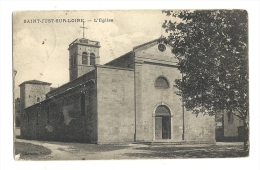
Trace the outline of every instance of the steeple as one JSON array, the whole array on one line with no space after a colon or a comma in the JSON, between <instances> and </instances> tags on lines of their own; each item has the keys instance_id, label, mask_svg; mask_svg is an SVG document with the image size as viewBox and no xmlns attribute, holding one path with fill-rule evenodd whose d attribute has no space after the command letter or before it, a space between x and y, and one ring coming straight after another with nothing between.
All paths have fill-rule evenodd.
<instances>
[{"instance_id":1,"label":"steeple","mask_svg":"<svg viewBox=\"0 0 260 170\"><path fill-rule=\"evenodd\" d=\"M79 27L83 29L83 38L79 38L75 40L70 44L68 49L69 51L69 63L70 77L70 81L71 81L94 69L94 65L99 64L99 54L100 42L87 39L84 36L84 29L88 29L84 25L84 21L82 27Z\"/></svg>"}]
</instances>

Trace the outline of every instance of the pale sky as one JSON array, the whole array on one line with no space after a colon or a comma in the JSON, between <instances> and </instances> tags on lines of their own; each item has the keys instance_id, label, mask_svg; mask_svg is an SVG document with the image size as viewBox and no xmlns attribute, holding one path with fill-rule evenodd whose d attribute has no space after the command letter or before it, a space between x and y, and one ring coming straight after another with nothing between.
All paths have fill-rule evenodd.
<instances>
[{"instance_id":1,"label":"pale sky","mask_svg":"<svg viewBox=\"0 0 260 170\"><path fill-rule=\"evenodd\" d=\"M69 80L69 53L68 48L69 44L77 38L83 38L82 22L50 23L24 23L24 20L41 19L83 19L86 21L85 26L89 28L85 32L85 38L93 40L99 41L101 46L100 50L100 64L104 64L132 50L133 47L142 44L160 37L161 35L165 35L165 31L160 27L165 19L170 19L158 10L148 10L146 11L61 11L49 11L21 12L13 14L13 67L17 72L15 79L15 98L19 97L19 89L18 85L25 81L35 79L52 83L51 87L57 87L68 82ZM104 18L113 19L113 22L95 22L93 21L98 18Z\"/></svg>"}]
</instances>

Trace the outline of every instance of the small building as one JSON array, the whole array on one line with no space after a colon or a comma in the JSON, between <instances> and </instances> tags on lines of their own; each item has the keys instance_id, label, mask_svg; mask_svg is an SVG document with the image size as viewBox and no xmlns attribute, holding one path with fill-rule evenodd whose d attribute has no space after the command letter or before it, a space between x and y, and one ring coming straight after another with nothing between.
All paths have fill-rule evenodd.
<instances>
[{"instance_id":1,"label":"small building","mask_svg":"<svg viewBox=\"0 0 260 170\"><path fill-rule=\"evenodd\" d=\"M232 113L229 113L229 114L224 111L224 112L218 115L218 119L216 119L216 141L219 142L241 142L243 141L244 133L244 128L243 121Z\"/></svg>"},{"instance_id":2,"label":"small building","mask_svg":"<svg viewBox=\"0 0 260 170\"><path fill-rule=\"evenodd\" d=\"M22 138L38 140L53 140L71 142L71 141L102 144L107 143L111 144L120 143L147 142L174 142L201 143L215 143L215 117L201 114L197 116L192 114L184 108L181 97L176 94L175 80L182 78L176 60L171 52L171 47L167 45L161 44L158 49L158 39L143 44L135 47L129 52L103 65L99 65L99 50L101 46L99 42L83 38L79 38L72 42L69 46L69 61L70 82L63 85L58 88L51 90L50 83L35 80L23 82L20 86L22 112L21 133Z\"/></svg>"}]
</instances>

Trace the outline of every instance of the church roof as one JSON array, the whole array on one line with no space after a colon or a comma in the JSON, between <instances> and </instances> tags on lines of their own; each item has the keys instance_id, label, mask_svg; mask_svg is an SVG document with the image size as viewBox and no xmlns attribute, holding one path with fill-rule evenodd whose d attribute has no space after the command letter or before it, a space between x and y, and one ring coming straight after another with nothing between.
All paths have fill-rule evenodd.
<instances>
[{"instance_id":1,"label":"church roof","mask_svg":"<svg viewBox=\"0 0 260 170\"><path fill-rule=\"evenodd\" d=\"M84 84L92 82L93 83L95 83L95 79L89 79L91 80L87 80L87 81L76 85L71 87L65 88L67 89L62 89L62 91L59 91L56 93L51 94L50 92L46 94L46 100L47 100L54 97L59 96L67 92L74 90L79 87L82 87ZM58 89L60 88L55 88Z\"/></svg>"},{"instance_id":2,"label":"church roof","mask_svg":"<svg viewBox=\"0 0 260 170\"><path fill-rule=\"evenodd\" d=\"M57 89L57 87L50 87L50 91Z\"/></svg>"},{"instance_id":3,"label":"church roof","mask_svg":"<svg viewBox=\"0 0 260 170\"><path fill-rule=\"evenodd\" d=\"M151 44L158 41L159 39L158 37L157 39L150 41L140 45L133 47L133 50L135 50L141 47L145 46L149 44Z\"/></svg>"},{"instance_id":4,"label":"church roof","mask_svg":"<svg viewBox=\"0 0 260 170\"><path fill-rule=\"evenodd\" d=\"M123 55L121 55L121 56L114 59L103 65L105 66L109 66L123 68L133 68L133 65L131 65L131 62L134 62L130 59L129 61L129 57L131 57L133 52L134 51L131 51Z\"/></svg>"},{"instance_id":5,"label":"church roof","mask_svg":"<svg viewBox=\"0 0 260 170\"><path fill-rule=\"evenodd\" d=\"M29 81L25 81L18 86L20 86L24 84L34 84L47 85L51 85L51 83L41 81L37 80L27 80Z\"/></svg>"},{"instance_id":6,"label":"church roof","mask_svg":"<svg viewBox=\"0 0 260 170\"><path fill-rule=\"evenodd\" d=\"M62 93L64 93L64 92L72 89L83 83L83 84L89 82L94 82L95 84L95 70L92 70L88 72L89 73L84 74L81 76L73 80L62 85L61 86L50 91L46 94L46 97L49 98L53 96L56 96Z\"/></svg>"},{"instance_id":7,"label":"church roof","mask_svg":"<svg viewBox=\"0 0 260 170\"><path fill-rule=\"evenodd\" d=\"M125 54L110 61L107 63L103 65L108 66L114 66L124 68L133 68L133 64L129 63L133 60L130 59L129 61L127 58L131 58L132 57L132 53L136 50L143 47L148 45L153 44L159 40L161 38L156 38L158 39L155 39L151 41L147 42L137 46L133 47L133 50L128 52Z\"/></svg>"},{"instance_id":8,"label":"church roof","mask_svg":"<svg viewBox=\"0 0 260 170\"><path fill-rule=\"evenodd\" d=\"M158 38L153 40L142 44L137 46L133 47L133 51L138 50L140 48L145 47L145 46L154 44L156 41L158 45L160 42L161 37ZM167 46L172 48L173 47L169 44L164 44Z\"/></svg>"}]
</instances>

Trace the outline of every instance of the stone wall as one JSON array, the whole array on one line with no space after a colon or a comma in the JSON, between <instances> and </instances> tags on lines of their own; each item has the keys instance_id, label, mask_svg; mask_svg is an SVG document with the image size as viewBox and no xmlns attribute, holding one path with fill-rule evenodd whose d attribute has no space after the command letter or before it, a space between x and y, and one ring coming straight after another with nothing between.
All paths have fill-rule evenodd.
<instances>
[{"instance_id":1,"label":"stone wall","mask_svg":"<svg viewBox=\"0 0 260 170\"><path fill-rule=\"evenodd\" d=\"M38 140L50 140L72 142L83 142L96 143L96 130L97 122L95 110L95 84L92 82L87 82L84 88L80 87L75 88L59 95L51 98L32 106L25 109L22 117L23 121L22 129L22 137L24 138ZM85 100L84 107L81 106L83 97ZM85 111L81 109L85 107Z\"/></svg>"},{"instance_id":2,"label":"stone wall","mask_svg":"<svg viewBox=\"0 0 260 170\"><path fill-rule=\"evenodd\" d=\"M20 106L21 112L22 114L24 107L25 109L25 85L21 86L20 87Z\"/></svg>"},{"instance_id":3,"label":"stone wall","mask_svg":"<svg viewBox=\"0 0 260 170\"><path fill-rule=\"evenodd\" d=\"M146 64L145 62L140 66L136 66L136 94L137 106L136 141L148 141L154 140L155 127L154 114L155 109L160 105L166 105L171 111L172 116L171 119L171 140L178 141L182 141L183 127L183 121L182 102L181 97L174 93L178 90L174 87L175 83L175 79L181 78L181 75L176 67L169 67L160 65ZM197 117L184 109L184 140L187 141L215 142L215 120L214 116L204 116L201 114ZM159 76L163 76L168 80L170 88L166 89L159 89L155 87L155 81ZM143 73L142 74L141 78L139 72Z\"/></svg>"},{"instance_id":4,"label":"stone wall","mask_svg":"<svg viewBox=\"0 0 260 170\"><path fill-rule=\"evenodd\" d=\"M119 68L116 69L105 66L97 66L97 99L98 107L97 105L98 125L98 143L132 143L134 140L134 78L134 74L133 70L130 70Z\"/></svg>"},{"instance_id":5,"label":"stone wall","mask_svg":"<svg viewBox=\"0 0 260 170\"><path fill-rule=\"evenodd\" d=\"M77 72L77 77L79 77L95 69L94 66L79 65L77 66L78 74Z\"/></svg>"},{"instance_id":6,"label":"stone wall","mask_svg":"<svg viewBox=\"0 0 260 170\"><path fill-rule=\"evenodd\" d=\"M184 137L185 141L186 141L190 142L197 141L201 143L214 143L215 141L215 116L203 115L203 113L199 113L198 117L185 109L184 114L184 124L185 130Z\"/></svg>"},{"instance_id":7,"label":"stone wall","mask_svg":"<svg viewBox=\"0 0 260 170\"><path fill-rule=\"evenodd\" d=\"M46 92L47 94L50 90L50 86L49 85L35 84L23 84L21 87L21 106L22 108L26 108L42 101L46 99ZM39 101L37 101L37 98L39 98Z\"/></svg>"},{"instance_id":8,"label":"stone wall","mask_svg":"<svg viewBox=\"0 0 260 170\"><path fill-rule=\"evenodd\" d=\"M155 140L155 109L161 105L167 106L171 112L171 130L171 137L167 140L177 141L215 143L215 118L213 117L200 115L197 117L184 109L183 113L182 98L174 93L178 90L174 87L176 79L180 79L181 75L176 65L177 64L177 60L171 52L171 48L167 46L165 51L162 52L158 50L157 42L154 41L153 43L147 44L134 48L135 60L135 103L136 125L136 141L150 141ZM163 89L159 89L155 87L155 80L161 76L167 79L169 83L169 88ZM184 134L184 140L182 139Z\"/></svg>"},{"instance_id":9,"label":"stone wall","mask_svg":"<svg viewBox=\"0 0 260 170\"><path fill-rule=\"evenodd\" d=\"M94 53L95 55L95 63L98 64L99 64L99 49L98 47L83 45L78 44L73 47L69 49L69 63L70 77L70 81L71 81L85 74L94 69L94 67L90 65L90 53ZM87 64L82 64L82 54L83 52L87 52ZM71 59L75 57L76 54L76 64L71 64L74 59L73 59Z\"/></svg>"},{"instance_id":10,"label":"stone wall","mask_svg":"<svg viewBox=\"0 0 260 170\"><path fill-rule=\"evenodd\" d=\"M228 115L225 110L223 114L224 124L224 137L238 137L238 128L239 126L243 126L243 121L239 119L239 118L234 115L232 116L231 120L228 119Z\"/></svg>"},{"instance_id":11,"label":"stone wall","mask_svg":"<svg viewBox=\"0 0 260 170\"><path fill-rule=\"evenodd\" d=\"M155 129L154 120L155 109L160 105L166 105L172 112L171 122L172 124L171 134L171 139L178 141L182 139L182 107L180 97L174 93L176 89L173 87L175 79L180 77L179 70L175 67L167 67L160 65L155 65L143 63L143 64L136 65L135 73L136 75L136 117L137 115L136 124L136 141L150 141L154 140L154 133ZM170 88L166 89L159 89L155 88L155 81L159 76L163 76L168 80Z\"/></svg>"}]
</instances>

